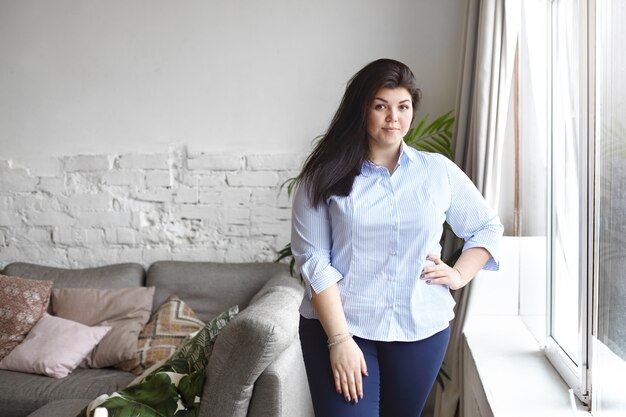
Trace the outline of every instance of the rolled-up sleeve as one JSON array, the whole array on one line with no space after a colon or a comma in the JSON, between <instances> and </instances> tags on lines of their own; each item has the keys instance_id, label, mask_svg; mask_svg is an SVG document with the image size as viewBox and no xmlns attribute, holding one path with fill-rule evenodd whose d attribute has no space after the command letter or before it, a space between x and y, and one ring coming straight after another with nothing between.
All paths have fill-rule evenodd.
<instances>
[{"instance_id":1,"label":"rolled-up sleeve","mask_svg":"<svg viewBox=\"0 0 626 417\"><path fill-rule=\"evenodd\" d=\"M483 268L487 270L499 270L499 249L503 228L498 215L488 204L472 182L462 170L451 161L447 160L447 168L450 185L451 196L449 209L446 213L446 220L451 227L454 233L465 241L463 250L475 247L481 247L489 251L491 257Z\"/></svg>"},{"instance_id":2,"label":"rolled-up sleeve","mask_svg":"<svg viewBox=\"0 0 626 417\"><path fill-rule=\"evenodd\" d=\"M321 204L317 207L312 207L304 185L299 183L293 200L292 215L291 248L298 269L302 275L306 285L308 298L312 298L311 287L317 294L328 288L343 278L342 274L331 265L332 237L331 225L327 204Z\"/></svg>"}]
</instances>

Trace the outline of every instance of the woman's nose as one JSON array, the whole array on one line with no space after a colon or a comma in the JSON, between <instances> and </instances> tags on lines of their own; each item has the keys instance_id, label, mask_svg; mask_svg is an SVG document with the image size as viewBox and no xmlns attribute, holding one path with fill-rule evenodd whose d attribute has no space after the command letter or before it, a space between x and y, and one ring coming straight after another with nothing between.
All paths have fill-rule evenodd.
<instances>
[{"instance_id":1,"label":"woman's nose","mask_svg":"<svg viewBox=\"0 0 626 417\"><path fill-rule=\"evenodd\" d=\"M389 122L398 120L397 119L397 114L394 110L390 110L387 115L387 121Z\"/></svg>"}]
</instances>

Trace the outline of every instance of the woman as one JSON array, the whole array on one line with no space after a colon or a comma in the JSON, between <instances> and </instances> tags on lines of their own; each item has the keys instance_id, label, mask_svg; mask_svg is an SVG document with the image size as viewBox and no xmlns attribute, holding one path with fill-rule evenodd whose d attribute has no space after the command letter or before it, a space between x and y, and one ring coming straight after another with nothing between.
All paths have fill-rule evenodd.
<instances>
[{"instance_id":1,"label":"woman","mask_svg":"<svg viewBox=\"0 0 626 417\"><path fill-rule=\"evenodd\" d=\"M481 268L497 269L496 252L502 229L499 219L464 173L450 161L440 155L416 151L405 144L403 138L411 125L420 96L413 74L407 66L394 60L382 59L368 64L349 81L343 99L328 129L307 160L299 177L293 205L291 247L307 289L301 306L300 337L316 417L370 416L399 417L419 416L443 360L449 338L449 322L453 317L454 302L448 290L465 286ZM456 234L465 239L464 251L452 268L440 259L440 240L444 222L448 222Z\"/></svg>"}]
</instances>

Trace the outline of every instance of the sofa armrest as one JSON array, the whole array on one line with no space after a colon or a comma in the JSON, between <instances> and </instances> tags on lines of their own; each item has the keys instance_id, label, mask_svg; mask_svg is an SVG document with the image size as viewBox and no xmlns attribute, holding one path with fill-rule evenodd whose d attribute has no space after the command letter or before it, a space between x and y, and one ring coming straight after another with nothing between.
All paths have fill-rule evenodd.
<instances>
[{"instance_id":1,"label":"sofa armrest","mask_svg":"<svg viewBox=\"0 0 626 417\"><path fill-rule=\"evenodd\" d=\"M296 338L289 347L282 352L275 361L266 368L256 381L247 417L264 417L268 416L279 417L289 417L293 416L304 417L313 417L314 414L299 338Z\"/></svg>"},{"instance_id":2,"label":"sofa armrest","mask_svg":"<svg viewBox=\"0 0 626 417\"><path fill-rule=\"evenodd\" d=\"M235 317L222 331L216 340L207 369L207 375L201 401L200 414L213 417L227 416L232 417L246 417L255 382L258 377L294 340L298 340L298 325L299 317L298 310L303 294L302 286L287 274L280 274L269 280L253 299L249 306Z\"/></svg>"}]
</instances>

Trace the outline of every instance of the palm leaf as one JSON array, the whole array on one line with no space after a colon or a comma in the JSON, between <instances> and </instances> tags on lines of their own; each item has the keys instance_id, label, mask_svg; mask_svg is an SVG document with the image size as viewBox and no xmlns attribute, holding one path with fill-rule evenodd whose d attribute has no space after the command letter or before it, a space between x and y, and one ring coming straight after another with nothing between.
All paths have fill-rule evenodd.
<instances>
[{"instance_id":1,"label":"palm leaf","mask_svg":"<svg viewBox=\"0 0 626 417\"><path fill-rule=\"evenodd\" d=\"M295 267L295 259L292 253L290 243L287 243L284 248L280 250L277 254L277 256L274 262L279 262L283 260L284 259L289 259L289 263L290 275L294 277Z\"/></svg>"},{"instance_id":2,"label":"palm leaf","mask_svg":"<svg viewBox=\"0 0 626 417\"><path fill-rule=\"evenodd\" d=\"M429 115L427 115L414 127L409 130L404 138L405 142L410 146L421 151L438 153L443 155L452 160L454 157L452 146L452 141L453 133L452 129L455 119L452 110L440 116L430 123L428 123Z\"/></svg>"}]
</instances>

